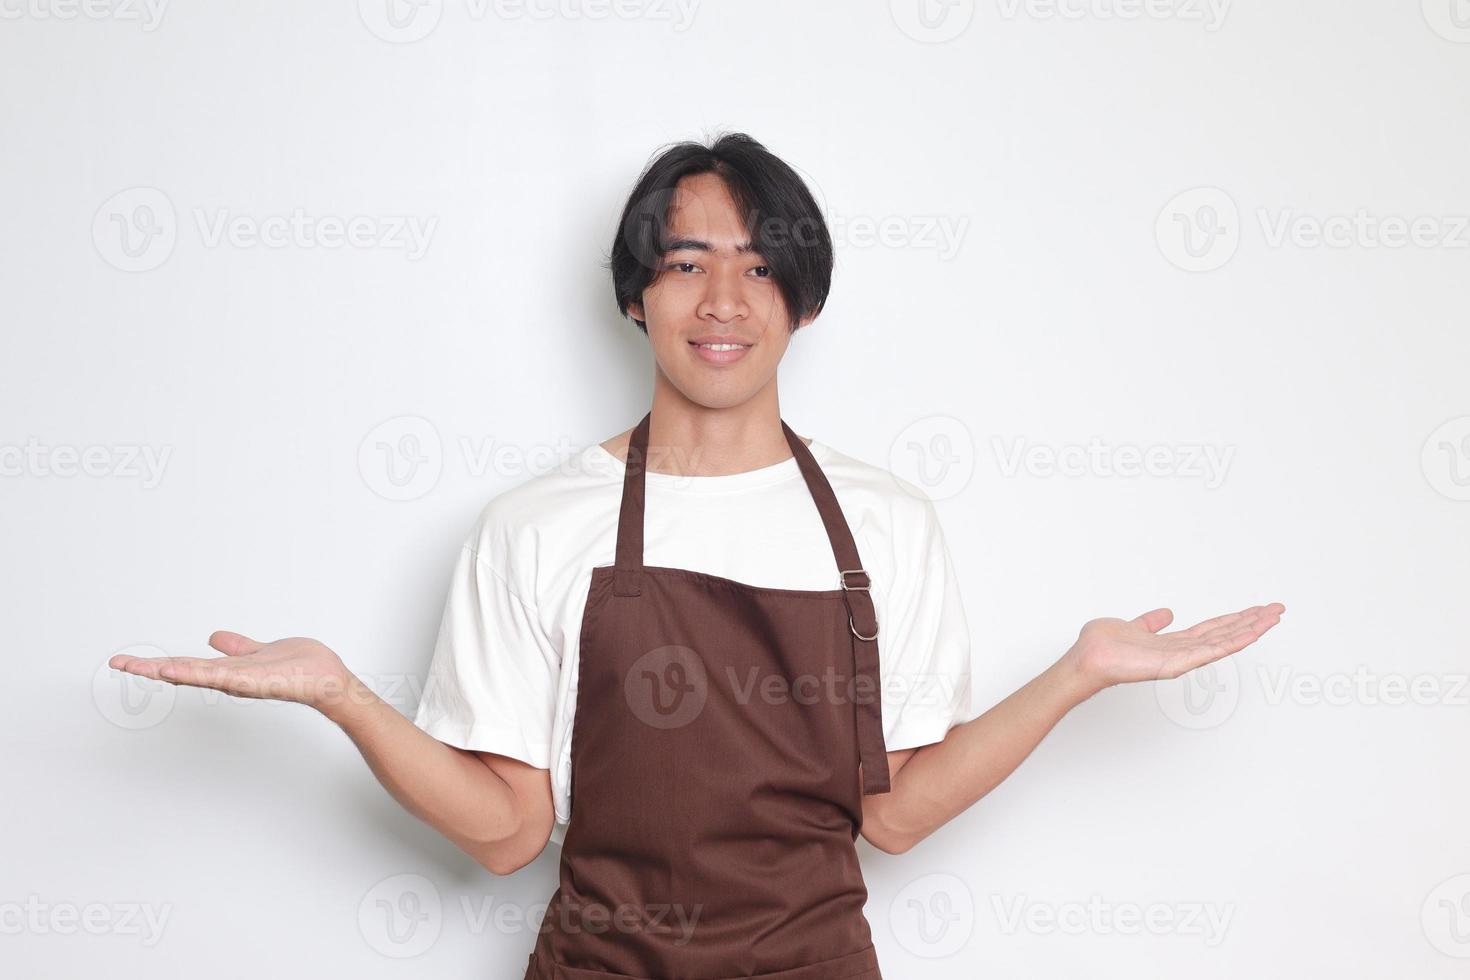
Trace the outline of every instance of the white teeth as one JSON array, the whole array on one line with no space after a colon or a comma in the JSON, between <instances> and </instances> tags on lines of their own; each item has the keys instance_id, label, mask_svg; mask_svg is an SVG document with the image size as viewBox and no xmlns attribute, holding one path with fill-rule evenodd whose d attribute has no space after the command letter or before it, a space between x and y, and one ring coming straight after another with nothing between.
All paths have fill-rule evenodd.
<instances>
[{"instance_id":1,"label":"white teeth","mask_svg":"<svg viewBox=\"0 0 1470 980\"><path fill-rule=\"evenodd\" d=\"M724 344L699 344L701 348L717 351L728 351L741 349L743 345L726 343Z\"/></svg>"}]
</instances>

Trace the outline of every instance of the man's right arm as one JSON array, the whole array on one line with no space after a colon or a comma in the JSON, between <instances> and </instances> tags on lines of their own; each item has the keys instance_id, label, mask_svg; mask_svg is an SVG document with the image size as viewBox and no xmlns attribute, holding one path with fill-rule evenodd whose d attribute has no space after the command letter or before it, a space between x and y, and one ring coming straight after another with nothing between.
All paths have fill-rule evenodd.
<instances>
[{"instance_id":1,"label":"man's right arm","mask_svg":"<svg viewBox=\"0 0 1470 980\"><path fill-rule=\"evenodd\" d=\"M504 755L456 748L433 738L353 676L348 696L321 710L350 737L382 785L406 810L428 823L494 874L507 875L531 862L545 848L555 824L550 772Z\"/></svg>"}]
</instances>

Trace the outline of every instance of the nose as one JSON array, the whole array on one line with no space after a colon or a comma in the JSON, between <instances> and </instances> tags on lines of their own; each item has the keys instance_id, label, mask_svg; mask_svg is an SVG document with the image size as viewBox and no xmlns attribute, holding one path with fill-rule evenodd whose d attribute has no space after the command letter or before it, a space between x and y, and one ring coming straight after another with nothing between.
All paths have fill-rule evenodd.
<instances>
[{"instance_id":1,"label":"nose","mask_svg":"<svg viewBox=\"0 0 1470 980\"><path fill-rule=\"evenodd\" d=\"M734 268L721 269L717 267L707 275L705 292L698 306L697 314L700 319L728 323L748 316L748 304L743 292L740 272Z\"/></svg>"}]
</instances>

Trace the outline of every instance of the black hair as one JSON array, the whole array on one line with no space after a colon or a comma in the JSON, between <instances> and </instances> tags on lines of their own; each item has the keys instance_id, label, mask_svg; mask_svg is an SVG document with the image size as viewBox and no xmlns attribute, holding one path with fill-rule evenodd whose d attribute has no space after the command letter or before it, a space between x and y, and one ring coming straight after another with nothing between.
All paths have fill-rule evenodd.
<instances>
[{"instance_id":1,"label":"black hair","mask_svg":"<svg viewBox=\"0 0 1470 980\"><path fill-rule=\"evenodd\" d=\"M678 142L664 150L645 167L624 206L608 262L618 309L646 333L646 322L630 316L629 304L642 302L643 292L657 279L668 240L669 215L676 185L684 177L713 172L723 181L738 210L745 215L747 233L783 296L793 332L801 320L820 313L829 292L833 265L833 249L828 227L818 205L801 177L787 164L746 133L726 133L707 145L692 141Z\"/></svg>"}]
</instances>

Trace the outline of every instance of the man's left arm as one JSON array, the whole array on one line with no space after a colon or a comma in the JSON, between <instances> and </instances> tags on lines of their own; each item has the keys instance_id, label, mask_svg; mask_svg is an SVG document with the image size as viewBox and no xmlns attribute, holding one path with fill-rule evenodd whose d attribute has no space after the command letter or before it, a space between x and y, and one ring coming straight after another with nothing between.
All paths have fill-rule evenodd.
<instances>
[{"instance_id":1,"label":"man's left arm","mask_svg":"<svg viewBox=\"0 0 1470 980\"><path fill-rule=\"evenodd\" d=\"M983 714L949 729L942 741L888 753L891 792L864 797L862 835L877 848L889 853L903 853L982 798L1014 771L1067 712L1102 689L1121 683L1174 678L1245 648L1279 621L1285 605L1272 603L1209 619L1185 630L1160 633L1173 619L1169 609L1155 609L1129 621L1113 618L1095 619L1084 625L1075 644L1056 663Z\"/></svg>"}]
</instances>

